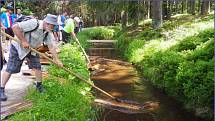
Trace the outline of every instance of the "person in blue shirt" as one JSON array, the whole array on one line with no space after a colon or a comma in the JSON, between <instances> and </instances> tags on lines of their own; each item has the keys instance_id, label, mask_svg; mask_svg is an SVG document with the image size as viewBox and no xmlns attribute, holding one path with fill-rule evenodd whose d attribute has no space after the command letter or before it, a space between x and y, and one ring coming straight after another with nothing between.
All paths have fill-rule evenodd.
<instances>
[{"instance_id":1,"label":"person in blue shirt","mask_svg":"<svg viewBox=\"0 0 215 121\"><path fill-rule=\"evenodd\" d=\"M61 18L62 26L64 29L66 18L67 12L64 12L62 16L61 14Z\"/></svg>"},{"instance_id":2,"label":"person in blue shirt","mask_svg":"<svg viewBox=\"0 0 215 121\"><path fill-rule=\"evenodd\" d=\"M5 30L6 33L13 37L14 37L14 32L13 34L12 28L11 28L14 23L14 18L12 14L13 7L11 6L7 6L6 9L7 9L6 12L2 13L0 18L1 20L1 27L4 31ZM9 40L9 38L6 38L6 40Z\"/></svg>"},{"instance_id":3,"label":"person in blue shirt","mask_svg":"<svg viewBox=\"0 0 215 121\"><path fill-rule=\"evenodd\" d=\"M62 33L63 29L65 26L65 22L67 18L66 19L67 14L66 10L65 13L64 11L62 15L59 15L58 21L59 25L59 29L58 27L59 31L58 33L59 39L60 40L62 40Z\"/></svg>"}]
</instances>

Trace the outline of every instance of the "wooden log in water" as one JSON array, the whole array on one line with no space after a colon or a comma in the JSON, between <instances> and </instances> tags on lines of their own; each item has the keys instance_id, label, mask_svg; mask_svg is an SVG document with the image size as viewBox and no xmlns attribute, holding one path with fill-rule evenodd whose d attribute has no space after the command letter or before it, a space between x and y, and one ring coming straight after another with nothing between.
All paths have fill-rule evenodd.
<instances>
[{"instance_id":1,"label":"wooden log in water","mask_svg":"<svg viewBox=\"0 0 215 121\"><path fill-rule=\"evenodd\" d=\"M95 103L99 103L103 105L109 106L113 106L111 107L115 106L113 107L125 108L132 110L141 110L142 108L142 106L141 105L133 104L125 103L111 100L110 102L110 100L96 99L94 101Z\"/></svg>"},{"instance_id":2,"label":"wooden log in water","mask_svg":"<svg viewBox=\"0 0 215 121\"><path fill-rule=\"evenodd\" d=\"M105 107L108 107L114 110L115 109L117 109L119 111L129 113L139 113L145 111L152 111L156 110L159 106L159 103L157 102L153 102L149 101L142 104L135 102L127 100L117 101L111 100L95 99L94 102Z\"/></svg>"}]
</instances>

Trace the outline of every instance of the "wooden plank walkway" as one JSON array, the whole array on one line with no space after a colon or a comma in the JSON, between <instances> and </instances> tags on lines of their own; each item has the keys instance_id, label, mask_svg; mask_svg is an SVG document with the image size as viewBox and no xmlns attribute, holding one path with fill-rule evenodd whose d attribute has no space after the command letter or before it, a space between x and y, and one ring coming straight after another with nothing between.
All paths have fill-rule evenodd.
<instances>
[{"instance_id":1,"label":"wooden plank walkway","mask_svg":"<svg viewBox=\"0 0 215 121\"><path fill-rule=\"evenodd\" d=\"M2 105L1 108L1 113L0 111L1 119L1 120L4 119L9 116L15 113L20 112L28 108L32 107L32 102L30 101L20 101L18 102L12 102L6 105Z\"/></svg>"},{"instance_id":2,"label":"wooden plank walkway","mask_svg":"<svg viewBox=\"0 0 215 121\"><path fill-rule=\"evenodd\" d=\"M88 42L95 43L114 43L118 41L116 40L87 40Z\"/></svg>"}]
</instances>

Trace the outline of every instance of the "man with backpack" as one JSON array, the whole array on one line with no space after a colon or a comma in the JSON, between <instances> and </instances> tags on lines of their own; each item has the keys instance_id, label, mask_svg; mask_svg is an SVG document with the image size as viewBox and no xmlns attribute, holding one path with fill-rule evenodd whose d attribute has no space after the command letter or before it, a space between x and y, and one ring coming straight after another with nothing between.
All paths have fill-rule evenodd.
<instances>
[{"instance_id":1,"label":"man with backpack","mask_svg":"<svg viewBox=\"0 0 215 121\"><path fill-rule=\"evenodd\" d=\"M60 66L63 66L57 55L54 35L53 35L52 31L54 27L54 25L57 25L57 16L50 14L48 14L45 18L44 20L38 20L33 18L25 21L19 22L12 26L12 28L16 36L20 41L21 44L18 43L14 41L12 41L11 49L10 50L10 54L6 70L3 74L2 83L1 82L0 93L0 100L2 101L6 101L7 99L6 94L5 96L4 90L5 86L12 74L20 72L21 67L23 62L25 58L27 58L29 62L29 68L34 70L35 72L36 80L35 84L36 88L40 93L44 92L44 89L42 85L42 77L41 66L39 56L38 54L32 52L28 49L29 47L36 48L40 46L41 44L46 43L48 46L53 56L54 61Z\"/></svg>"}]
</instances>

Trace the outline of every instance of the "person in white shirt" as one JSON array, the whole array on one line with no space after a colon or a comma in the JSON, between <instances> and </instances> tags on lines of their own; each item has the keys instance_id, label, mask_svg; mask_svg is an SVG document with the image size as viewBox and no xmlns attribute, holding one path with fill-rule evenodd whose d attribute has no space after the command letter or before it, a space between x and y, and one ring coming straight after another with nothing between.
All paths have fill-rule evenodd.
<instances>
[{"instance_id":1,"label":"person in white shirt","mask_svg":"<svg viewBox=\"0 0 215 121\"><path fill-rule=\"evenodd\" d=\"M79 31L79 28L80 18L76 16L76 17L73 18L74 20L75 27L74 32L76 35Z\"/></svg>"}]
</instances>

